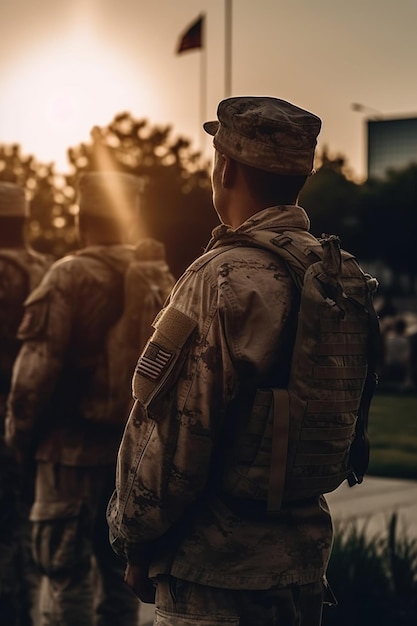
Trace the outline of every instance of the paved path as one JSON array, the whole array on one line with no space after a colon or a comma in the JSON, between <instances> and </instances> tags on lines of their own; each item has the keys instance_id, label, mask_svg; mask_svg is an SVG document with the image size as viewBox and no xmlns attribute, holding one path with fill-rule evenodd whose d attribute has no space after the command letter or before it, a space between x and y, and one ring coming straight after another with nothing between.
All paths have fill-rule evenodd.
<instances>
[{"instance_id":1,"label":"paved path","mask_svg":"<svg viewBox=\"0 0 417 626\"><path fill-rule=\"evenodd\" d=\"M351 488L345 482L334 492L326 496L335 522L356 520L361 524L366 524L368 532L383 533L387 530L387 523L393 512L398 512L399 524L399 529L403 528L407 532L417 537L417 482L409 480L388 479L369 476L365 478L362 485L357 485Z\"/></svg>"}]
</instances>

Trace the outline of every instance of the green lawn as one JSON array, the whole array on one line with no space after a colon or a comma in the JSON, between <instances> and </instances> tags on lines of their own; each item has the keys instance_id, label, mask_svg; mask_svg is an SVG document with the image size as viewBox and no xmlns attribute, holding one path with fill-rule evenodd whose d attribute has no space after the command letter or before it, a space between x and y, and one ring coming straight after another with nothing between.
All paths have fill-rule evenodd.
<instances>
[{"instance_id":1,"label":"green lawn","mask_svg":"<svg viewBox=\"0 0 417 626\"><path fill-rule=\"evenodd\" d=\"M397 478L408 478L417 479L417 395L385 395L377 393L374 397L371 407L369 419L369 433L371 444L371 452L369 474L379 476Z\"/></svg>"}]
</instances>

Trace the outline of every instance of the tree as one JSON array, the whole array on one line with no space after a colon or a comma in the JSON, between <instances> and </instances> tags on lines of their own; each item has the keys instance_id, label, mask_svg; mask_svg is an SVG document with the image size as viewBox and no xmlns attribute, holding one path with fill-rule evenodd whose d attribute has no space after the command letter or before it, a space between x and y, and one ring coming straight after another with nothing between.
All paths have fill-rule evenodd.
<instances>
[{"instance_id":1,"label":"tree","mask_svg":"<svg viewBox=\"0 0 417 626\"><path fill-rule=\"evenodd\" d=\"M361 217L359 209L359 198L360 186L347 177L348 171L343 157L330 158L325 148L318 158L320 165L316 174L309 178L300 196L300 203L308 212L311 222L311 231L317 236L321 236L322 233L337 234L341 239L343 247L357 254L361 252L364 245L361 226Z\"/></svg>"},{"instance_id":2,"label":"tree","mask_svg":"<svg viewBox=\"0 0 417 626\"><path fill-rule=\"evenodd\" d=\"M171 139L171 126L161 127L151 127L146 120L136 120L127 112L117 115L107 127L93 127L91 134L91 141L70 149L68 155L74 172L66 181L75 188L77 178L84 172L102 170L116 170L133 174L142 180L141 211L145 222L147 234L160 240L166 245L167 259L174 274L178 276L192 260L201 253L210 236L211 231L218 222L212 203L208 163L202 163L200 155L191 150L190 142L182 138Z\"/></svg>"},{"instance_id":3,"label":"tree","mask_svg":"<svg viewBox=\"0 0 417 626\"><path fill-rule=\"evenodd\" d=\"M361 184L356 183L349 178L349 173L343 157L330 158L325 150L319 157L320 164L317 173L308 180L299 200L311 217L311 231L318 236L323 232L334 233L341 237L342 246L353 253L362 260L371 261L380 261L390 269L396 282L402 274L407 279L409 292L414 293L417 271L417 258L414 241L417 230L417 164L402 170L388 172L385 180L369 180Z\"/></svg>"},{"instance_id":4,"label":"tree","mask_svg":"<svg viewBox=\"0 0 417 626\"><path fill-rule=\"evenodd\" d=\"M363 187L361 191L360 210L362 217L362 225L367 243L366 258L373 259L381 259L386 262L393 272L394 279L398 279L400 273L408 278L408 291L413 293L417 275L417 256L415 250L415 239L417 231L417 164L410 167L396 171L389 171L384 181L369 180Z\"/></svg>"},{"instance_id":5,"label":"tree","mask_svg":"<svg viewBox=\"0 0 417 626\"><path fill-rule=\"evenodd\" d=\"M25 189L27 198L30 204L30 216L27 236L29 244L39 251L51 254L57 257L62 256L68 249L76 246L77 238L74 226L73 191L67 184L65 177L56 174L52 164L45 165L39 162L31 155L23 155L18 144L0 145L0 180L19 184Z\"/></svg>"},{"instance_id":6,"label":"tree","mask_svg":"<svg viewBox=\"0 0 417 626\"><path fill-rule=\"evenodd\" d=\"M147 233L165 243L169 263L174 274L178 277L188 264L202 252L218 220L212 204L208 162L204 162L200 154L192 150L190 142L183 138L172 138L171 127L150 126L146 120L138 120L126 112L115 116L109 126L92 128L90 141L67 150L73 173L66 176L57 174L51 164L39 164L34 157L22 155L18 145L0 146L0 179L19 183L26 188L31 207L29 238L35 248L60 256L77 246L77 231L75 225L77 179L83 172L114 169L138 175L142 182L142 207ZM381 261L391 269L395 277L406 274L410 291L414 290L417 272L414 237L417 230L417 165L398 171L389 172L385 180L370 180L361 184L353 181L343 156L330 157L325 148L318 156L318 172L307 181L300 198L300 203L309 212L312 233L319 236L324 232L339 235L343 247L354 253L360 260Z\"/></svg>"}]
</instances>

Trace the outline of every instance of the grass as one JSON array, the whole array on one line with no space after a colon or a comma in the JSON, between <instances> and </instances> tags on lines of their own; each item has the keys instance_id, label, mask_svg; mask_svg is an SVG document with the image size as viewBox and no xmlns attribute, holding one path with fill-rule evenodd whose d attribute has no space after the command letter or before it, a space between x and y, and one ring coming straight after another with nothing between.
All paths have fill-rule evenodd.
<instances>
[{"instance_id":1,"label":"grass","mask_svg":"<svg viewBox=\"0 0 417 626\"><path fill-rule=\"evenodd\" d=\"M392 478L400 478L417 479L417 395L385 394L376 393L372 402L369 419L369 433L371 444L370 464L368 474L371 475Z\"/></svg>"},{"instance_id":2,"label":"grass","mask_svg":"<svg viewBox=\"0 0 417 626\"><path fill-rule=\"evenodd\" d=\"M393 514L388 522L386 533L382 536L369 536L364 527L360 528L354 523L350 525L336 526L335 540L328 570L328 578L338 602L336 607L324 607L323 626L368 626L373 623L382 626L415 626L417 609L417 539L399 531L397 514Z\"/></svg>"}]
</instances>

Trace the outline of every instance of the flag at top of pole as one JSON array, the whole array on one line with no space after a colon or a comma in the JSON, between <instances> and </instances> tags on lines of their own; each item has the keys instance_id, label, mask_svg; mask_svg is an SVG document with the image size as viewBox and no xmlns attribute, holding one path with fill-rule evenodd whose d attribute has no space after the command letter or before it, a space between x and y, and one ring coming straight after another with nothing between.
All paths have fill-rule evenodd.
<instances>
[{"instance_id":1,"label":"flag at top of pole","mask_svg":"<svg viewBox=\"0 0 417 626\"><path fill-rule=\"evenodd\" d=\"M184 32L180 37L176 52L180 54L186 51L194 49L203 48L203 35L204 15L200 15Z\"/></svg>"}]
</instances>

